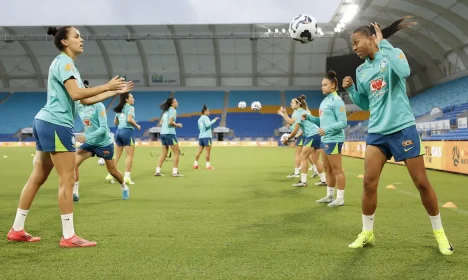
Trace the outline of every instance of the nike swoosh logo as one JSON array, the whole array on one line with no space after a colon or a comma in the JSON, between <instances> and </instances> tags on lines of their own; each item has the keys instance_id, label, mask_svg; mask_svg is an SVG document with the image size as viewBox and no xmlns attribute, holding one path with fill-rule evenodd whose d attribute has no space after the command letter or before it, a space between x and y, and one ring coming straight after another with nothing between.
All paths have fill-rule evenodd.
<instances>
[{"instance_id":1,"label":"nike swoosh logo","mask_svg":"<svg viewBox=\"0 0 468 280\"><path fill-rule=\"evenodd\" d=\"M404 149L405 152L407 152L415 147L410 147L412 148Z\"/></svg>"}]
</instances>

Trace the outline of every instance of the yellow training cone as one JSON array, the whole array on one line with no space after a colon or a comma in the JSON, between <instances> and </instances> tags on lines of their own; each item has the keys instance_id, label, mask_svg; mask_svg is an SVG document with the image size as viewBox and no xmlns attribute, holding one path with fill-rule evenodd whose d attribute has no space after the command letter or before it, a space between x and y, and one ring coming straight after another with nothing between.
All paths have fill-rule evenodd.
<instances>
[{"instance_id":1,"label":"yellow training cone","mask_svg":"<svg viewBox=\"0 0 468 280\"><path fill-rule=\"evenodd\" d=\"M445 203L442 207L447 208L457 208L457 207L454 203L450 202Z\"/></svg>"},{"instance_id":2,"label":"yellow training cone","mask_svg":"<svg viewBox=\"0 0 468 280\"><path fill-rule=\"evenodd\" d=\"M360 179L364 178L364 175L361 174L356 177L358 178L362 178Z\"/></svg>"},{"instance_id":3,"label":"yellow training cone","mask_svg":"<svg viewBox=\"0 0 468 280\"><path fill-rule=\"evenodd\" d=\"M395 189L397 188L393 185L389 185L385 188L390 189Z\"/></svg>"}]
</instances>

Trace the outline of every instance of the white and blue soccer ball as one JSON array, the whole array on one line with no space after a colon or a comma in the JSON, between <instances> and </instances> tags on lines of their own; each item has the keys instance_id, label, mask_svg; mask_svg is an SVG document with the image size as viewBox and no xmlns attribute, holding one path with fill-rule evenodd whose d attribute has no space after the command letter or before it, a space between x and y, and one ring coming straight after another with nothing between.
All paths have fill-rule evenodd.
<instances>
[{"instance_id":1,"label":"white and blue soccer ball","mask_svg":"<svg viewBox=\"0 0 468 280\"><path fill-rule=\"evenodd\" d=\"M245 109L246 107L246 102L244 101L240 101L238 104L238 108L241 109Z\"/></svg>"},{"instance_id":2,"label":"white and blue soccer ball","mask_svg":"<svg viewBox=\"0 0 468 280\"><path fill-rule=\"evenodd\" d=\"M287 140L289 138L290 134L288 133L284 133L281 137L281 142L283 142Z\"/></svg>"},{"instance_id":3,"label":"white and blue soccer ball","mask_svg":"<svg viewBox=\"0 0 468 280\"><path fill-rule=\"evenodd\" d=\"M254 101L253 103L252 101L251 108L254 111L260 111L262 107L261 103L258 101Z\"/></svg>"},{"instance_id":4,"label":"white and blue soccer ball","mask_svg":"<svg viewBox=\"0 0 468 280\"><path fill-rule=\"evenodd\" d=\"M99 158L98 163L98 165L102 165L101 166L105 164L105 160L103 158Z\"/></svg>"},{"instance_id":5,"label":"white and blue soccer ball","mask_svg":"<svg viewBox=\"0 0 468 280\"><path fill-rule=\"evenodd\" d=\"M291 38L302 43L308 43L314 41L317 35L318 29L318 25L317 20L313 17L306 14L302 14L295 17L291 22L289 26L289 33Z\"/></svg>"}]
</instances>

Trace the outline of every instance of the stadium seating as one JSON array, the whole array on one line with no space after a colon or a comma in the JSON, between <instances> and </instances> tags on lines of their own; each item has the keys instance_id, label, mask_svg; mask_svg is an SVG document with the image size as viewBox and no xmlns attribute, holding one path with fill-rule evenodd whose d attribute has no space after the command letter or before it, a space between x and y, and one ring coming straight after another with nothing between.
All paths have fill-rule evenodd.
<instances>
[{"instance_id":1,"label":"stadium seating","mask_svg":"<svg viewBox=\"0 0 468 280\"><path fill-rule=\"evenodd\" d=\"M422 140L431 141L449 141L464 140L468 140L468 128L463 128L465 129L458 129L449 131L446 133L433 135L425 137L422 137Z\"/></svg>"},{"instance_id":2,"label":"stadium seating","mask_svg":"<svg viewBox=\"0 0 468 280\"><path fill-rule=\"evenodd\" d=\"M234 130L234 139L272 139L275 130L283 125L282 118L277 115L276 111L283 101L279 90L234 90L229 92L228 107L226 118L226 126ZM456 123L457 118L468 110L468 77L459 79L436 86L410 99L410 103L415 114L421 116L427 115L435 107L442 109L442 114L435 115L430 121L449 119L453 128ZM31 126L34 116L46 102L46 94L42 92L17 92L10 95L6 92L0 92L0 117L5 120L0 127L0 141L13 141L12 135L20 129ZM177 131L180 137L192 138L198 135L197 121L204 103L211 109L212 114L211 118L221 115L224 108L226 93L222 91L177 91L173 96L179 101L178 116L177 121L183 124L184 128ZM142 127L142 131L136 131L136 137L148 137L147 130L156 125L161 113L159 106L170 95L170 91L150 91L148 92L134 92L136 115L136 120ZM367 127L369 112L365 111L359 111L348 114L347 139L352 140L363 140L367 132ZM308 105L313 115L318 115L318 108L324 97L320 91L301 91L289 90L284 92L285 106L289 107L290 100L303 94L307 96ZM453 130L446 134L433 135L423 138L427 140L443 139L441 140L466 139L467 130ZM103 101L108 113L108 123L111 130L115 131L113 108L118 104L119 96ZM263 109L259 112L251 111L250 104L254 101L260 101ZM78 117L75 123L75 132L81 132L83 128L81 121ZM238 101L244 101L248 104L246 109L237 109ZM219 126L219 121L213 127Z\"/></svg>"},{"instance_id":3,"label":"stadium seating","mask_svg":"<svg viewBox=\"0 0 468 280\"><path fill-rule=\"evenodd\" d=\"M38 112L46 103L46 93L42 92L15 92L0 104L0 118L2 121L0 133L9 134L14 133L20 129L26 127L31 127L35 116Z\"/></svg>"},{"instance_id":4,"label":"stadium seating","mask_svg":"<svg viewBox=\"0 0 468 280\"><path fill-rule=\"evenodd\" d=\"M177 91L174 97L176 98L179 104L177 111L179 117L189 116L193 114L200 114L205 103L212 113L220 113L223 108L224 102L224 91Z\"/></svg>"},{"instance_id":5,"label":"stadium seating","mask_svg":"<svg viewBox=\"0 0 468 280\"><path fill-rule=\"evenodd\" d=\"M256 112L251 112L247 113L227 113L227 126L231 129L233 129L236 137L269 137L273 136L274 130L282 126L282 119L279 115L275 114L263 114Z\"/></svg>"},{"instance_id":6,"label":"stadium seating","mask_svg":"<svg viewBox=\"0 0 468 280\"><path fill-rule=\"evenodd\" d=\"M458 104L468 103L468 77L464 77L455 80L438 85L425 91L410 99L410 104L416 117L419 117L430 112L434 107L438 107L442 109L449 108Z\"/></svg>"}]
</instances>

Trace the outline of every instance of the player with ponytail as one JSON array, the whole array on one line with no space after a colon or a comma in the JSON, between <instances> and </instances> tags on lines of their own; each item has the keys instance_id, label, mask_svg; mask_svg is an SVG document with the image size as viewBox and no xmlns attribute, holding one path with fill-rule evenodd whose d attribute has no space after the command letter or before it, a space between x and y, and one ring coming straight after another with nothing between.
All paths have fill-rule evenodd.
<instances>
[{"instance_id":1,"label":"player with ponytail","mask_svg":"<svg viewBox=\"0 0 468 280\"><path fill-rule=\"evenodd\" d=\"M162 152L159 159L158 164L156 168L155 176L165 176L161 173L161 169L169 150L170 146L174 155L172 177L183 177L183 175L178 173L178 166L180 153L179 152L179 146L178 141L176 135L176 128L182 128L183 125L180 123L176 123L177 114L178 102L175 98L171 97L164 102L160 106L163 113L160 121L161 125L161 132Z\"/></svg>"},{"instance_id":2,"label":"player with ponytail","mask_svg":"<svg viewBox=\"0 0 468 280\"><path fill-rule=\"evenodd\" d=\"M353 248L360 248L369 244L373 244L375 239L373 230L374 216L377 205L377 188L382 170L386 162L393 157L396 162L404 161L411 177L420 194L421 199L431 221L433 232L441 253L445 255L452 255L454 250L443 229L436 194L427 177L423 156L425 151L416 128L415 121L406 92L406 79L410 74L410 67L406 57L401 49L393 47L386 39L398 31L413 26L416 22L404 22L407 17L395 21L389 26L383 29L376 23L360 27L353 32L351 40L354 52L365 62L356 69L357 90L351 77L346 77L343 81L343 86L347 91L355 104L364 110L370 110L370 116L365 159L365 169L364 186L362 200L362 214L363 228L357 239L348 247Z\"/></svg>"},{"instance_id":3,"label":"player with ponytail","mask_svg":"<svg viewBox=\"0 0 468 280\"><path fill-rule=\"evenodd\" d=\"M71 26L66 26L61 28L49 27L47 33L54 37L53 41L60 53L52 62L49 69L47 92L47 102L34 118L33 125L33 133L36 140L36 154L34 158L34 168L21 193L15 219L12 227L7 235L7 240L22 242L37 242L42 239L31 235L24 231L25 220L34 199L41 186L46 182L54 166L58 175L58 203L62 224L62 236L59 247L86 247L95 246L96 242L88 241L79 237L75 234L73 216L73 189L75 178L75 145L74 126L78 105L83 104L89 105L95 104L115 95L128 92L127 84L123 78L115 77L106 84L95 87L85 87L75 63L78 56L84 52L83 40L78 29Z\"/></svg>"},{"instance_id":4,"label":"player with ponytail","mask_svg":"<svg viewBox=\"0 0 468 280\"><path fill-rule=\"evenodd\" d=\"M319 119L310 115L302 115L303 119L307 119L315 123L320 126L319 133L322 137L321 142L321 147L324 151L323 162L326 171L327 191L327 195L323 198L316 201L318 203L328 203L328 206L332 207L344 205L344 191L346 182L344 173L342 168L341 149L345 138L344 129L347 125L347 119L344 101L337 95L338 84L338 80L334 71L329 71L322 82L322 93L327 96L321 103L319 111ZM336 185L338 194L334 200L334 191Z\"/></svg>"},{"instance_id":5,"label":"player with ponytail","mask_svg":"<svg viewBox=\"0 0 468 280\"><path fill-rule=\"evenodd\" d=\"M310 115L307 104L305 94L299 97L293 98L290 105L294 112L291 118L288 117L284 108L280 108L278 112L286 121L287 123L291 125L293 130L290 135L291 136L282 143L287 144L297 135L298 131L301 131L303 136L302 146L296 148L296 165L299 166L295 169L296 173L301 172L299 183L292 185L298 187L303 187L307 186L308 158L312 156L314 162L320 173L321 181L326 181L323 167L318 160L318 149L320 149L320 135L318 135L318 126L314 123L302 120L301 117L304 114Z\"/></svg>"},{"instance_id":6,"label":"player with ponytail","mask_svg":"<svg viewBox=\"0 0 468 280\"><path fill-rule=\"evenodd\" d=\"M198 127L200 131L199 138L199 149L196 156L193 168L195 169L199 169L198 162L200 156L204 149L206 149L206 169L214 169L210 164L210 158L212 143L212 126L219 118L217 117L212 120L209 119L210 111L205 104L201 112L202 114L198 121Z\"/></svg>"}]
</instances>

